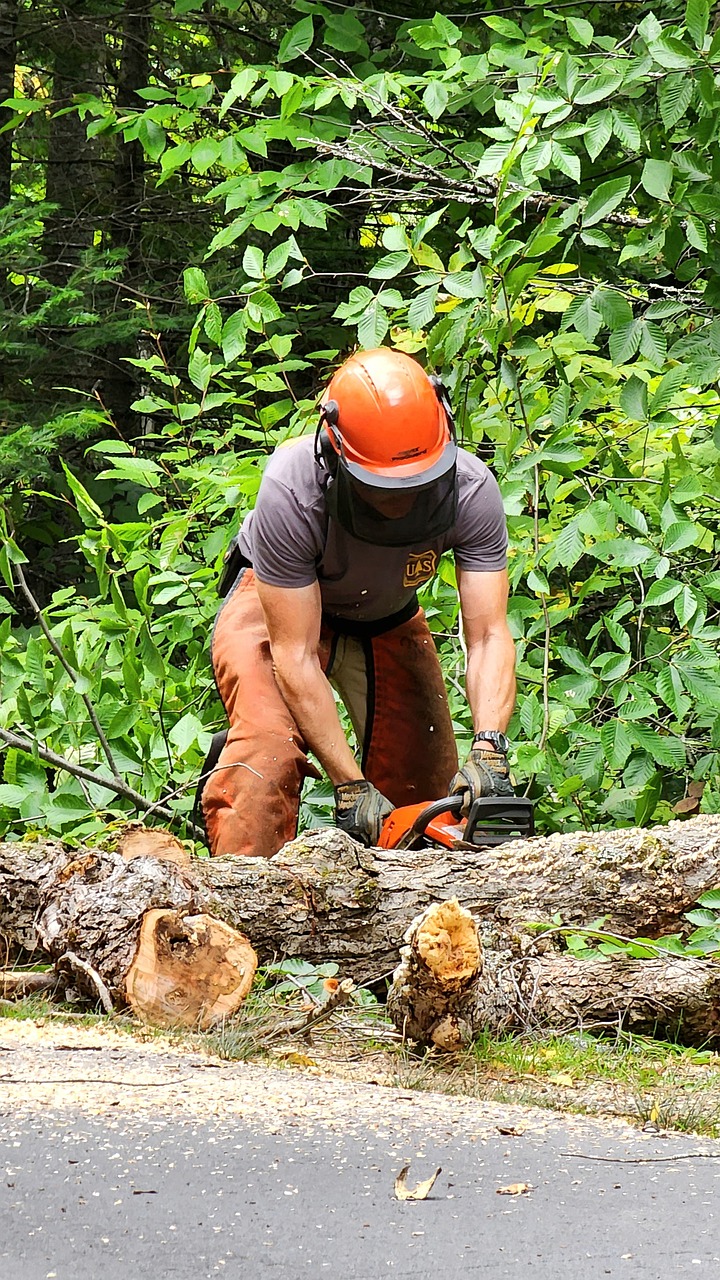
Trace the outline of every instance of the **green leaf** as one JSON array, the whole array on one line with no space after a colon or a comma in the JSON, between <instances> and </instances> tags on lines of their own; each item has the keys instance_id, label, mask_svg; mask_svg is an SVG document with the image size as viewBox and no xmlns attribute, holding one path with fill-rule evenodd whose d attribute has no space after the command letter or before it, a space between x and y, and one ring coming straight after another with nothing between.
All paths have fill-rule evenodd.
<instances>
[{"instance_id":1,"label":"green leaf","mask_svg":"<svg viewBox=\"0 0 720 1280\"><path fill-rule=\"evenodd\" d=\"M407 315L407 322L410 330L420 330L435 319L435 308L439 286L433 285L417 294L410 304Z\"/></svg>"},{"instance_id":2,"label":"green leaf","mask_svg":"<svg viewBox=\"0 0 720 1280\"><path fill-rule=\"evenodd\" d=\"M581 88L576 92L574 100L577 105L587 105L605 99L615 92L622 86L623 80L622 74L618 72L607 72L596 76L592 76L582 84Z\"/></svg>"},{"instance_id":3,"label":"green leaf","mask_svg":"<svg viewBox=\"0 0 720 1280\"><path fill-rule=\"evenodd\" d=\"M678 391L684 384L686 377L686 370L684 366L679 366L668 371L662 378L651 398L649 408L649 416L653 417L666 409L672 401Z\"/></svg>"},{"instance_id":4,"label":"green leaf","mask_svg":"<svg viewBox=\"0 0 720 1280\"><path fill-rule=\"evenodd\" d=\"M262 251L258 246L249 245L245 250L242 261L242 267L247 276L253 279L262 279L264 276L264 256Z\"/></svg>"},{"instance_id":5,"label":"green leaf","mask_svg":"<svg viewBox=\"0 0 720 1280\"><path fill-rule=\"evenodd\" d=\"M277 56L280 63L289 62L301 56L311 47L314 37L313 17L308 15L297 23L287 32L281 41Z\"/></svg>"},{"instance_id":6,"label":"green leaf","mask_svg":"<svg viewBox=\"0 0 720 1280\"><path fill-rule=\"evenodd\" d=\"M646 595L644 604L648 607L660 606L668 603L674 599L682 589L682 583L670 578L666 578L652 583Z\"/></svg>"},{"instance_id":7,"label":"green leaf","mask_svg":"<svg viewBox=\"0 0 720 1280\"><path fill-rule=\"evenodd\" d=\"M209 290L205 273L198 267L187 267L183 273L183 285L186 298L192 304L200 304L209 297Z\"/></svg>"},{"instance_id":8,"label":"green leaf","mask_svg":"<svg viewBox=\"0 0 720 1280\"><path fill-rule=\"evenodd\" d=\"M610 110L605 109L592 114L587 123L587 130L583 138L584 143L590 158L594 161L603 150L612 137L612 114Z\"/></svg>"},{"instance_id":9,"label":"green leaf","mask_svg":"<svg viewBox=\"0 0 720 1280\"><path fill-rule=\"evenodd\" d=\"M207 389L212 371L210 355L198 346L193 352L188 363L188 374L193 385L203 392Z\"/></svg>"},{"instance_id":10,"label":"green leaf","mask_svg":"<svg viewBox=\"0 0 720 1280\"><path fill-rule=\"evenodd\" d=\"M220 309L216 303L212 302L206 308L204 320L204 326L205 332L209 339L217 345L220 345L222 336L222 315Z\"/></svg>"},{"instance_id":11,"label":"green leaf","mask_svg":"<svg viewBox=\"0 0 720 1280\"><path fill-rule=\"evenodd\" d=\"M610 505L625 525L644 536L648 534L648 524L643 512L628 502L609 488L606 493L606 498Z\"/></svg>"},{"instance_id":12,"label":"green leaf","mask_svg":"<svg viewBox=\"0 0 720 1280\"><path fill-rule=\"evenodd\" d=\"M685 115L694 95L694 85L692 76L669 76L661 80L658 91L658 101L660 113L665 129L669 132Z\"/></svg>"},{"instance_id":13,"label":"green leaf","mask_svg":"<svg viewBox=\"0 0 720 1280\"><path fill-rule=\"evenodd\" d=\"M657 675L657 690L659 695L678 720L683 718L690 706L690 701L683 693L682 685L679 675L672 664L667 664L661 668Z\"/></svg>"},{"instance_id":14,"label":"green leaf","mask_svg":"<svg viewBox=\"0 0 720 1280\"><path fill-rule=\"evenodd\" d=\"M376 279L390 279L400 274L411 261L411 254L404 250L397 250L383 256L368 272L368 277Z\"/></svg>"},{"instance_id":15,"label":"green leaf","mask_svg":"<svg viewBox=\"0 0 720 1280\"><path fill-rule=\"evenodd\" d=\"M243 354L246 348L247 336L247 319L244 311L237 311L230 316L223 326L222 335L222 344L223 357L227 363L232 363L239 355Z\"/></svg>"},{"instance_id":16,"label":"green leaf","mask_svg":"<svg viewBox=\"0 0 720 1280\"><path fill-rule=\"evenodd\" d=\"M651 196L662 201L668 201L673 178L673 167L669 162L650 158L645 161L641 175L641 183L646 192Z\"/></svg>"},{"instance_id":17,"label":"green leaf","mask_svg":"<svg viewBox=\"0 0 720 1280\"><path fill-rule=\"evenodd\" d=\"M574 40L586 47L590 45L594 37L594 30L592 24L585 19L574 17L567 17L565 20L567 25L568 33Z\"/></svg>"},{"instance_id":18,"label":"green leaf","mask_svg":"<svg viewBox=\"0 0 720 1280\"><path fill-rule=\"evenodd\" d=\"M553 542L551 552L552 566L559 564L566 568L572 568L585 553L585 541L583 535L575 522L570 520L561 530Z\"/></svg>"},{"instance_id":19,"label":"green leaf","mask_svg":"<svg viewBox=\"0 0 720 1280\"><path fill-rule=\"evenodd\" d=\"M707 229L704 224L697 218L692 215L688 215L685 223L686 235L689 244L701 252L707 252L708 246L708 238Z\"/></svg>"},{"instance_id":20,"label":"green leaf","mask_svg":"<svg viewBox=\"0 0 720 1280\"><path fill-rule=\"evenodd\" d=\"M623 145L633 151L639 150L641 146L641 136L640 129L634 117L627 111L613 109L612 115L613 119L613 132Z\"/></svg>"},{"instance_id":21,"label":"green leaf","mask_svg":"<svg viewBox=\"0 0 720 1280\"><path fill-rule=\"evenodd\" d=\"M203 174L214 164L218 161L220 154L220 143L212 138L202 138L193 146L191 158L192 165L198 173Z\"/></svg>"},{"instance_id":22,"label":"green leaf","mask_svg":"<svg viewBox=\"0 0 720 1280\"><path fill-rule=\"evenodd\" d=\"M389 318L379 299L375 298L362 314L358 322L358 338L363 347L367 349L379 347L389 328Z\"/></svg>"},{"instance_id":23,"label":"green leaf","mask_svg":"<svg viewBox=\"0 0 720 1280\"><path fill-rule=\"evenodd\" d=\"M700 896L698 900L699 904L703 906L716 909L720 908L720 888L716 888L707 891Z\"/></svg>"},{"instance_id":24,"label":"green leaf","mask_svg":"<svg viewBox=\"0 0 720 1280\"><path fill-rule=\"evenodd\" d=\"M690 546L696 545L700 537L700 530L696 524L686 520L681 520L671 524L666 531L663 542L663 553L669 554L683 550Z\"/></svg>"},{"instance_id":25,"label":"green leaf","mask_svg":"<svg viewBox=\"0 0 720 1280\"><path fill-rule=\"evenodd\" d=\"M667 356L667 338L660 326L653 321L642 321L641 325L639 349L641 354L648 360L657 367L661 366L665 363Z\"/></svg>"},{"instance_id":26,"label":"green leaf","mask_svg":"<svg viewBox=\"0 0 720 1280\"><path fill-rule=\"evenodd\" d=\"M620 404L627 416L636 421L645 421L648 415L648 401L647 384L636 375L632 375L624 384L620 394Z\"/></svg>"},{"instance_id":27,"label":"green leaf","mask_svg":"<svg viewBox=\"0 0 720 1280\"><path fill-rule=\"evenodd\" d=\"M229 109L236 101L244 99L257 82L260 73L253 67L243 67L233 78L229 88L222 100L219 111L219 119L222 119Z\"/></svg>"},{"instance_id":28,"label":"green leaf","mask_svg":"<svg viewBox=\"0 0 720 1280\"><path fill-rule=\"evenodd\" d=\"M65 463L60 460L69 487L74 497L78 513L84 525L92 527L104 522L104 517L101 508L96 504L80 481L69 470Z\"/></svg>"},{"instance_id":29,"label":"green leaf","mask_svg":"<svg viewBox=\"0 0 720 1280\"><path fill-rule=\"evenodd\" d=\"M447 87L441 82L437 80L431 80L424 91L422 101L426 109L433 120L439 119L446 109L449 99L449 93Z\"/></svg>"},{"instance_id":30,"label":"green leaf","mask_svg":"<svg viewBox=\"0 0 720 1280\"><path fill-rule=\"evenodd\" d=\"M590 550L590 553L603 563L610 564L616 568L630 568L641 564L653 555L652 549L643 543L625 538L618 538L595 544Z\"/></svg>"},{"instance_id":31,"label":"green leaf","mask_svg":"<svg viewBox=\"0 0 720 1280\"><path fill-rule=\"evenodd\" d=\"M612 720L603 725L600 732L601 740L606 759L611 768L622 769L630 756L633 746L627 727L621 720Z\"/></svg>"},{"instance_id":32,"label":"green leaf","mask_svg":"<svg viewBox=\"0 0 720 1280\"><path fill-rule=\"evenodd\" d=\"M614 210L622 201L630 190L631 181L630 177L623 177L600 184L590 197L582 215L582 226L590 226L599 222Z\"/></svg>"},{"instance_id":33,"label":"green leaf","mask_svg":"<svg viewBox=\"0 0 720 1280\"><path fill-rule=\"evenodd\" d=\"M579 157L568 147L561 142L553 141L551 150L552 158L556 168L567 175L575 182L581 182L581 166Z\"/></svg>"},{"instance_id":34,"label":"green leaf","mask_svg":"<svg viewBox=\"0 0 720 1280\"><path fill-rule=\"evenodd\" d=\"M138 138L147 154L153 161L157 161L164 151L167 139L165 131L160 124L151 118L145 117L141 122L138 133Z\"/></svg>"},{"instance_id":35,"label":"green leaf","mask_svg":"<svg viewBox=\"0 0 720 1280\"><path fill-rule=\"evenodd\" d=\"M681 592L677 595L673 603L674 610L681 627L687 626L694 616L705 602L703 597L690 586L684 585Z\"/></svg>"},{"instance_id":36,"label":"green leaf","mask_svg":"<svg viewBox=\"0 0 720 1280\"><path fill-rule=\"evenodd\" d=\"M687 0L685 12L685 25L694 43L698 49L702 49L708 28L710 15L710 0Z\"/></svg>"},{"instance_id":37,"label":"green leaf","mask_svg":"<svg viewBox=\"0 0 720 1280\"><path fill-rule=\"evenodd\" d=\"M610 652L593 661L593 665L596 669L600 679L605 682L613 682L621 679L626 675L631 663L631 654Z\"/></svg>"},{"instance_id":38,"label":"green leaf","mask_svg":"<svg viewBox=\"0 0 720 1280\"><path fill-rule=\"evenodd\" d=\"M635 355L639 347L642 333L642 322L637 321L624 325L610 334L609 343L610 355L614 365L623 365Z\"/></svg>"},{"instance_id":39,"label":"green leaf","mask_svg":"<svg viewBox=\"0 0 720 1280\"><path fill-rule=\"evenodd\" d=\"M636 826L644 827L650 822L662 793L662 779L659 773L655 772L643 788L638 797L635 805L634 818Z\"/></svg>"},{"instance_id":40,"label":"green leaf","mask_svg":"<svg viewBox=\"0 0 720 1280\"><path fill-rule=\"evenodd\" d=\"M614 330L632 323L633 313L629 302L624 296L615 290L602 288L597 290L593 296L593 304L600 313L608 326Z\"/></svg>"}]
</instances>

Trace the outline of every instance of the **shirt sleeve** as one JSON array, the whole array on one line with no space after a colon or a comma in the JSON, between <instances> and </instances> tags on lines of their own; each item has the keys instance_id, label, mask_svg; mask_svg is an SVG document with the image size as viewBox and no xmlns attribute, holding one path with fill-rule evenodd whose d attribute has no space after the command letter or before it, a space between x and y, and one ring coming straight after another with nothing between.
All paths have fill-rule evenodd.
<instances>
[{"instance_id":1,"label":"shirt sleeve","mask_svg":"<svg viewBox=\"0 0 720 1280\"><path fill-rule=\"evenodd\" d=\"M317 580L317 559L319 551L316 534L306 513L283 483L266 473L263 479L253 513L252 530L252 564L258 580L269 585L291 588L297 588L310 585Z\"/></svg>"},{"instance_id":2,"label":"shirt sleeve","mask_svg":"<svg viewBox=\"0 0 720 1280\"><path fill-rule=\"evenodd\" d=\"M501 494L497 481L490 471L485 468L483 476L474 481L467 492L461 499L453 548L456 565L465 571L497 572L506 568L508 540L507 525Z\"/></svg>"}]
</instances>

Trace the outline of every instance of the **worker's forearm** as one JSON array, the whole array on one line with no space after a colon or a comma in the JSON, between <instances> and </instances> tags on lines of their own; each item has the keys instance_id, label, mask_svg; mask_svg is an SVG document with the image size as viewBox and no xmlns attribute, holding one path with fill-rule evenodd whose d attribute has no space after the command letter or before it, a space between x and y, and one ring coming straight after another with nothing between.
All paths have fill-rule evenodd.
<instances>
[{"instance_id":1,"label":"worker's forearm","mask_svg":"<svg viewBox=\"0 0 720 1280\"><path fill-rule=\"evenodd\" d=\"M509 629L491 633L485 640L476 643L468 652L466 685L475 731L486 729L506 730L514 709L516 692L515 675L515 648Z\"/></svg>"},{"instance_id":2,"label":"worker's forearm","mask_svg":"<svg viewBox=\"0 0 720 1280\"><path fill-rule=\"evenodd\" d=\"M302 664L273 653L276 680L284 700L295 720L306 743L315 754L334 785L362 778L362 773L348 744L339 719L332 689L317 661L308 660Z\"/></svg>"}]
</instances>

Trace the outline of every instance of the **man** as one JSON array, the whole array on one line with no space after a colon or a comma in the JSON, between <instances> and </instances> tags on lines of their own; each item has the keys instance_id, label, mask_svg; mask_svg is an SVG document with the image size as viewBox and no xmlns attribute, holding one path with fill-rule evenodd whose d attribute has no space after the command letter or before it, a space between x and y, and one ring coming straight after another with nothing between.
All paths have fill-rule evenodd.
<instances>
[{"instance_id":1,"label":"man","mask_svg":"<svg viewBox=\"0 0 720 1280\"><path fill-rule=\"evenodd\" d=\"M440 798L450 789L477 795L511 795L504 735L515 703L514 646L507 624L506 526L498 485L483 462L457 447L449 403L441 385L407 354L383 348L355 353L336 373L324 394L316 437L297 438L276 450L265 470L255 509L244 522L237 542L241 568L218 616L210 646L214 672L230 725L225 745L201 792L203 813L212 854L272 855L295 834L303 778L318 774L305 753L311 749L334 785L337 824L366 845L376 843L385 817L395 806ZM416 597L417 588L432 577L445 550L454 552L467 656L467 692L476 733L469 759L460 772L445 688L433 640ZM358 763L341 729L332 686L345 703L363 752Z\"/></svg>"}]
</instances>

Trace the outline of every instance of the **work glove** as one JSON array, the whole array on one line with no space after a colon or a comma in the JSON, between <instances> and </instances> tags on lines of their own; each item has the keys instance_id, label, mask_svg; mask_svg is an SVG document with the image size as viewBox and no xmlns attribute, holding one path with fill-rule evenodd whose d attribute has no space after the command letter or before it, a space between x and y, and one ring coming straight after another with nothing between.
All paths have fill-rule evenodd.
<instances>
[{"instance_id":1,"label":"work glove","mask_svg":"<svg viewBox=\"0 0 720 1280\"><path fill-rule=\"evenodd\" d=\"M384 822L395 807L371 784L363 779L336 785L334 789L336 809L335 818L337 826L353 838L367 846L377 845Z\"/></svg>"},{"instance_id":2,"label":"work glove","mask_svg":"<svg viewBox=\"0 0 720 1280\"><path fill-rule=\"evenodd\" d=\"M464 792L463 813L467 813L472 802L480 797L509 797L515 794L510 778L507 757L501 752L474 746L471 750L463 766L452 778L449 789L450 795Z\"/></svg>"}]
</instances>

